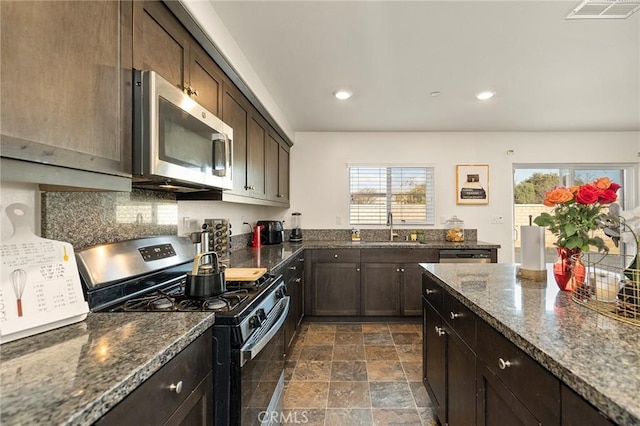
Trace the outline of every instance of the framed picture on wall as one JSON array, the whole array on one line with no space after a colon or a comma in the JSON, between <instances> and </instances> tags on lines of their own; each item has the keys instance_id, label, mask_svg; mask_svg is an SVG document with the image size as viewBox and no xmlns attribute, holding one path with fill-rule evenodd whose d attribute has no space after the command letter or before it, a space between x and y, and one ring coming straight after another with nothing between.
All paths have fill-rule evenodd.
<instances>
[{"instance_id":1,"label":"framed picture on wall","mask_svg":"<svg viewBox=\"0 0 640 426\"><path fill-rule=\"evenodd\" d=\"M456 204L463 205L480 205L489 203L489 165L456 165Z\"/></svg>"}]
</instances>

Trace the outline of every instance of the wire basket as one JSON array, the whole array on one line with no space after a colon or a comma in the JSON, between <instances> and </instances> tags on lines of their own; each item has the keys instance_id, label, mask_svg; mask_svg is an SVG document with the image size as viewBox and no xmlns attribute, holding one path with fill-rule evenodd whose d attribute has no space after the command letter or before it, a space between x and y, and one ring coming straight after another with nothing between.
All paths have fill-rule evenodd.
<instances>
[{"instance_id":1,"label":"wire basket","mask_svg":"<svg viewBox=\"0 0 640 426\"><path fill-rule=\"evenodd\" d=\"M640 273L635 256L623 255L604 255L596 253L586 253L582 259L586 267L586 275L585 282L572 292L572 300L586 307L612 318L640 327Z\"/></svg>"}]
</instances>

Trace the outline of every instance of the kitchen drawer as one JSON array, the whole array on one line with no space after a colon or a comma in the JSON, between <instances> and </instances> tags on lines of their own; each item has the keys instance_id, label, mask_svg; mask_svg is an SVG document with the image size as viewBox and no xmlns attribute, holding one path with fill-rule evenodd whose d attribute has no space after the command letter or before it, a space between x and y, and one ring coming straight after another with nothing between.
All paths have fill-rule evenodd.
<instances>
[{"instance_id":1,"label":"kitchen drawer","mask_svg":"<svg viewBox=\"0 0 640 426\"><path fill-rule=\"evenodd\" d=\"M360 263L360 249L318 249L313 251L313 262L323 262L346 263Z\"/></svg>"},{"instance_id":2,"label":"kitchen drawer","mask_svg":"<svg viewBox=\"0 0 640 426\"><path fill-rule=\"evenodd\" d=\"M212 336L211 331L207 331L184 349L163 367L159 370L98 421L97 425L124 424L164 424L181 406L212 370ZM180 393L171 386L180 386ZM204 390L207 394L211 391Z\"/></svg>"},{"instance_id":3,"label":"kitchen drawer","mask_svg":"<svg viewBox=\"0 0 640 426\"><path fill-rule=\"evenodd\" d=\"M436 283L426 275L423 272L422 279L422 295L429 303L440 315L444 316L443 309L443 299L444 291L441 286Z\"/></svg>"},{"instance_id":4,"label":"kitchen drawer","mask_svg":"<svg viewBox=\"0 0 640 426\"><path fill-rule=\"evenodd\" d=\"M560 381L537 362L526 354L496 330L483 321L477 320L477 354L490 371L496 375L509 389L545 425L559 424L560 414Z\"/></svg>"},{"instance_id":5,"label":"kitchen drawer","mask_svg":"<svg viewBox=\"0 0 640 426\"><path fill-rule=\"evenodd\" d=\"M427 249L417 248L413 249L401 248L389 249L370 248L361 250L361 262L390 263L437 263L438 259L438 251L434 249Z\"/></svg>"},{"instance_id":6,"label":"kitchen drawer","mask_svg":"<svg viewBox=\"0 0 640 426\"><path fill-rule=\"evenodd\" d=\"M476 346L476 315L449 293L444 293L444 304L443 315L444 319L450 326L462 339L471 349L475 350Z\"/></svg>"}]
</instances>

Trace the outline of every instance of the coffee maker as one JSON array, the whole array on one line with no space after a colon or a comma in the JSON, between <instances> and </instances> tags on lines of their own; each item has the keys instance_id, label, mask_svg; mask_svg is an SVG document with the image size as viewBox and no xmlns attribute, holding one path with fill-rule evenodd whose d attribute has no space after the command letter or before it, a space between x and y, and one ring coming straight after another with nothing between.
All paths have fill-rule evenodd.
<instances>
[{"instance_id":1,"label":"coffee maker","mask_svg":"<svg viewBox=\"0 0 640 426\"><path fill-rule=\"evenodd\" d=\"M302 214L298 212L294 212L292 215L292 224L289 241L293 242L298 242L302 241L301 215Z\"/></svg>"}]
</instances>

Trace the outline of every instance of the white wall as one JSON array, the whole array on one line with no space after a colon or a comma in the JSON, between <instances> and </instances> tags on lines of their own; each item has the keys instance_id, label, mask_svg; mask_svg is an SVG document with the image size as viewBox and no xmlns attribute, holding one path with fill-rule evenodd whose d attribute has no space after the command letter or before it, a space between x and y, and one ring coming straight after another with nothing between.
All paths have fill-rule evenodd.
<instances>
[{"instance_id":1,"label":"white wall","mask_svg":"<svg viewBox=\"0 0 640 426\"><path fill-rule=\"evenodd\" d=\"M247 222L253 227L258 220L276 220L285 221L285 228L291 220L287 209L271 207L257 206L217 201L178 201L178 235L185 235L199 230L205 219L218 219L220 218L229 219L232 226L232 231L234 235L250 233L250 228L242 223ZM186 229L184 218L189 218L190 224L190 229Z\"/></svg>"},{"instance_id":2,"label":"white wall","mask_svg":"<svg viewBox=\"0 0 640 426\"><path fill-rule=\"evenodd\" d=\"M513 163L638 163L640 133L634 132L545 133L541 132L466 133L296 133L295 144L291 151L291 209L302 213L304 228L350 228L348 221L348 162L412 164L419 163L435 165L436 203L436 218L449 217L454 214L465 221L465 227L478 229L478 239L502 245L499 261L509 262L513 261L512 167ZM486 164L490 165L489 190L489 204L479 206L455 205L455 168L456 164ZM491 224L492 216L504 216L504 224ZM507 154L508 149L514 151L512 155ZM439 223L433 228L442 228Z\"/></svg>"}]
</instances>

